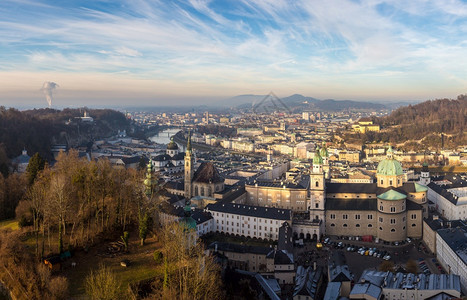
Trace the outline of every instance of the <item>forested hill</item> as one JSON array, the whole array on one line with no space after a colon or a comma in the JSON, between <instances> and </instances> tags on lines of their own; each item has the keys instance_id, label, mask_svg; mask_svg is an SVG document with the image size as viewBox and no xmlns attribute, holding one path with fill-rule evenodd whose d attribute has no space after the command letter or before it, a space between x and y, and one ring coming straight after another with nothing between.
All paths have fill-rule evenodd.
<instances>
[{"instance_id":1,"label":"forested hill","mask_svg":"<svg viewBox=\"0 0 467 300\"><path fill-rule=\"evenodd\" d=\"M421 124L423 128L428 128L428 133L432 132L455 133L464 131L467 127L467 95L461 95L455 100L445 99L433 100L427 101L416 105L412 105L401 107L394 111L388 116L374 120L382 126L386 126L400 125L398 126L408 125L417 127ZM423 134L420 130L419 134Z\"/></svg>"},{"instance_id":2,"label":"forested hill","mask_svg":"<svg viewBox=\"0 0 467 300\"><path fill-rule=\"evenodd\" d=\"M434 148L439 148L443 146L453 147L467 143L467 95L461 95L456 99L444 99L432 100L413 105L398 108L389 115L384 117L377 118L377 117L372 118L374 123L381 125L382 129L381 132L368 132L365 134L352 134L347 137L353 139L358 138L362 143L369 142L400 143L413 142L407 144L414 150ZM441 138L444 134L444 140Z\"/></svg>"},{"instance_id":3,"label":"forested hill","mask_svg":"<svg viewBox=\"0 0 467 300\"><path fill-rule=\"evenodd\" d=\"M23 149L28 150L28 154L32 156L34 153L39 152L43 158L50 158L50 147L52 143L66 143L70 146L84 145L91 140L99 138L111 136L119 130L125 129L128 131L130 123L122 113L108 109L86 109L88 115L94 119L94 122L90 123L80 121L79 117L83 117L84 109L66 109L62 110L48 109L39 109L24 111L20 111L10 108L0 107L0 160L4 160L6 157L10 159L20 155Z\"/></svg>"}]
</instances>

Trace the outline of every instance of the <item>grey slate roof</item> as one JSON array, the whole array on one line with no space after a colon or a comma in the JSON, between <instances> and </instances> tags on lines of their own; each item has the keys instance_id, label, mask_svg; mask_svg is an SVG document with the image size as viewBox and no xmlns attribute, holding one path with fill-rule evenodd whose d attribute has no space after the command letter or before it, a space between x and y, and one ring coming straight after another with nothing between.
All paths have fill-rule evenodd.
<instances>
[{"instance_id":1,"label":"grey slate roof","mask_svg":"<svg viewBox=\"0 0 467 300\"><path fill-rule=\"evenodd\" d=\"M213 242L207 247L210 249L215 249L217 243L217 250L221 252L223 251L227 252L244 253L249 253L266 255L271 252L271 247L254 246L229 243L219 242Z\"/></svg>"},{"instance_id":2,"label":"grey slate roof","mask_svg":"<svg viewBox=\"0 0 467 300\"><path fill-rule=\"evenodd\" d=\"M333 198L327 198L325 204L326 210L377 210L377 199L375 198L368 199L360 198L351 199L347 198L343 199Z\"/></svg>"},{"instance_id":3,"label":"grey slate roof","mask_svg":"<svg viewBox=\"0 0 467 300\"><path fill-rule=\"evenodd\" d=\"M376 184L377 183L327 183L326 186L326 192L329 193L362 193L375 194L378 192L378 188Z\"/></svg>"},{"instance_id":4,"label":"grey slate roof","mask_svg":"<svg viewBox=\"0 0 467 300\"><path fill-rule=\"evenodd\" d=\"M295 286L293 295L294 297L298 295L309 296L313 299L317 299L316 297L320 287L319 284L323 275L323 271L322 267L318 267L315 271L311 266L305 269L303 266L299 266L297 269L295 281Z\"/></svg>"},{"instance_id":5,"label":"grey slate roof","mask_svg":"<svg viewBox=\"0 0 467 300\"><path fill-rule=\"evenodd\" d=\"M427 276L424 274L412 274L384 272L366 269L363 273L359 281L361 283L370 283L383 288L394 289L406 289L429 290L454 290L461 291L460 278L458 275L450 274L431 274Z\"/></svg>"},{"instance_id":6,"label":"grey slate roof","mask_svg":"<svg viewBox=\"0 0 467 300\"><path fill-rule=\"evenodd\" d=\"M213 204L208 204L205 208L209 211L226 213L235 214L254 217L272 219L278 220L282 220L286 221L291 219L292 214L290 209L281 209L269 207L255 206L245 205L241 204L227 203L217 203Z\"/></svg>"}]
</instances>

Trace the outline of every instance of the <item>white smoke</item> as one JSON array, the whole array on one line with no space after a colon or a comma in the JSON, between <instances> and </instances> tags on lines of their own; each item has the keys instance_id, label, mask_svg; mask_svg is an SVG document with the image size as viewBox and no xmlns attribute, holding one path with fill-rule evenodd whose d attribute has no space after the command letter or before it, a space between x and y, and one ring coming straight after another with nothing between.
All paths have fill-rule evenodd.
<instances>
[{"instance_id":1,"label":"white smoke","mask_svg":"<svg viewBox=\"0 0 467 300\"><path fill-rule=\"evenodd\" d=\"M51 107L53 98L53 90L60 86L58 84L54 82L47 81L43 83L43 85L41 89L46 97L49 109Z\"/></svg>"}]
</instances>

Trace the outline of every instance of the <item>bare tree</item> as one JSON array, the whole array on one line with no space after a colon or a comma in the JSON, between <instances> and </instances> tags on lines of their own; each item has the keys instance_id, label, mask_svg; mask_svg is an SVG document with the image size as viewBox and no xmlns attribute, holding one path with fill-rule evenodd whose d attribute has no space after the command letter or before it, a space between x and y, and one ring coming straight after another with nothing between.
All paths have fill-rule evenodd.
<instances>
[{"instance_id":1,"label":"bare tree","mask_svg":"<svg viewBox=\"0 0 467 300\"><path fill-rule=\"evenodd\" d=\"M85 289L87 294L94 300L112 300L119 299L120 295L119 291L120 287L120 284L115 276L110 269L103 264L101 264L98 270L90 272L85 281Z\"/></svg>"}]
</instances>

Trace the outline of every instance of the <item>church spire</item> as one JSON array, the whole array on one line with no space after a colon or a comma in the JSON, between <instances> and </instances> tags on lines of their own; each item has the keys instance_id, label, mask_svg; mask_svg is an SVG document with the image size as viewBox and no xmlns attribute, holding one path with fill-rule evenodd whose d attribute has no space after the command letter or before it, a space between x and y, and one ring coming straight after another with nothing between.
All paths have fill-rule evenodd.
<instances>
[{"instance_id":1,"label":"church spire","mask_svg":"<svg viewBox=\"0 0 467 300\"><path fill-rule=\"evenodd\" d=\"M152 162L152 158L147 165L146 179L144 180L145 190L145 194L149 197L151 197L153 191L153 187L154 183L152 177L153 169Z\"/></svg>"},{"instance_id":2,"label":"church spire","mask_svg":"<svg viewBox=\"0 0 467 300\"><path fill-rule=\"evenodd\" d=\"M187 145L186 150L191 152L192 151L191 140L191 132L190 130L188 134Z\"/></svg>"}]
</instances>

